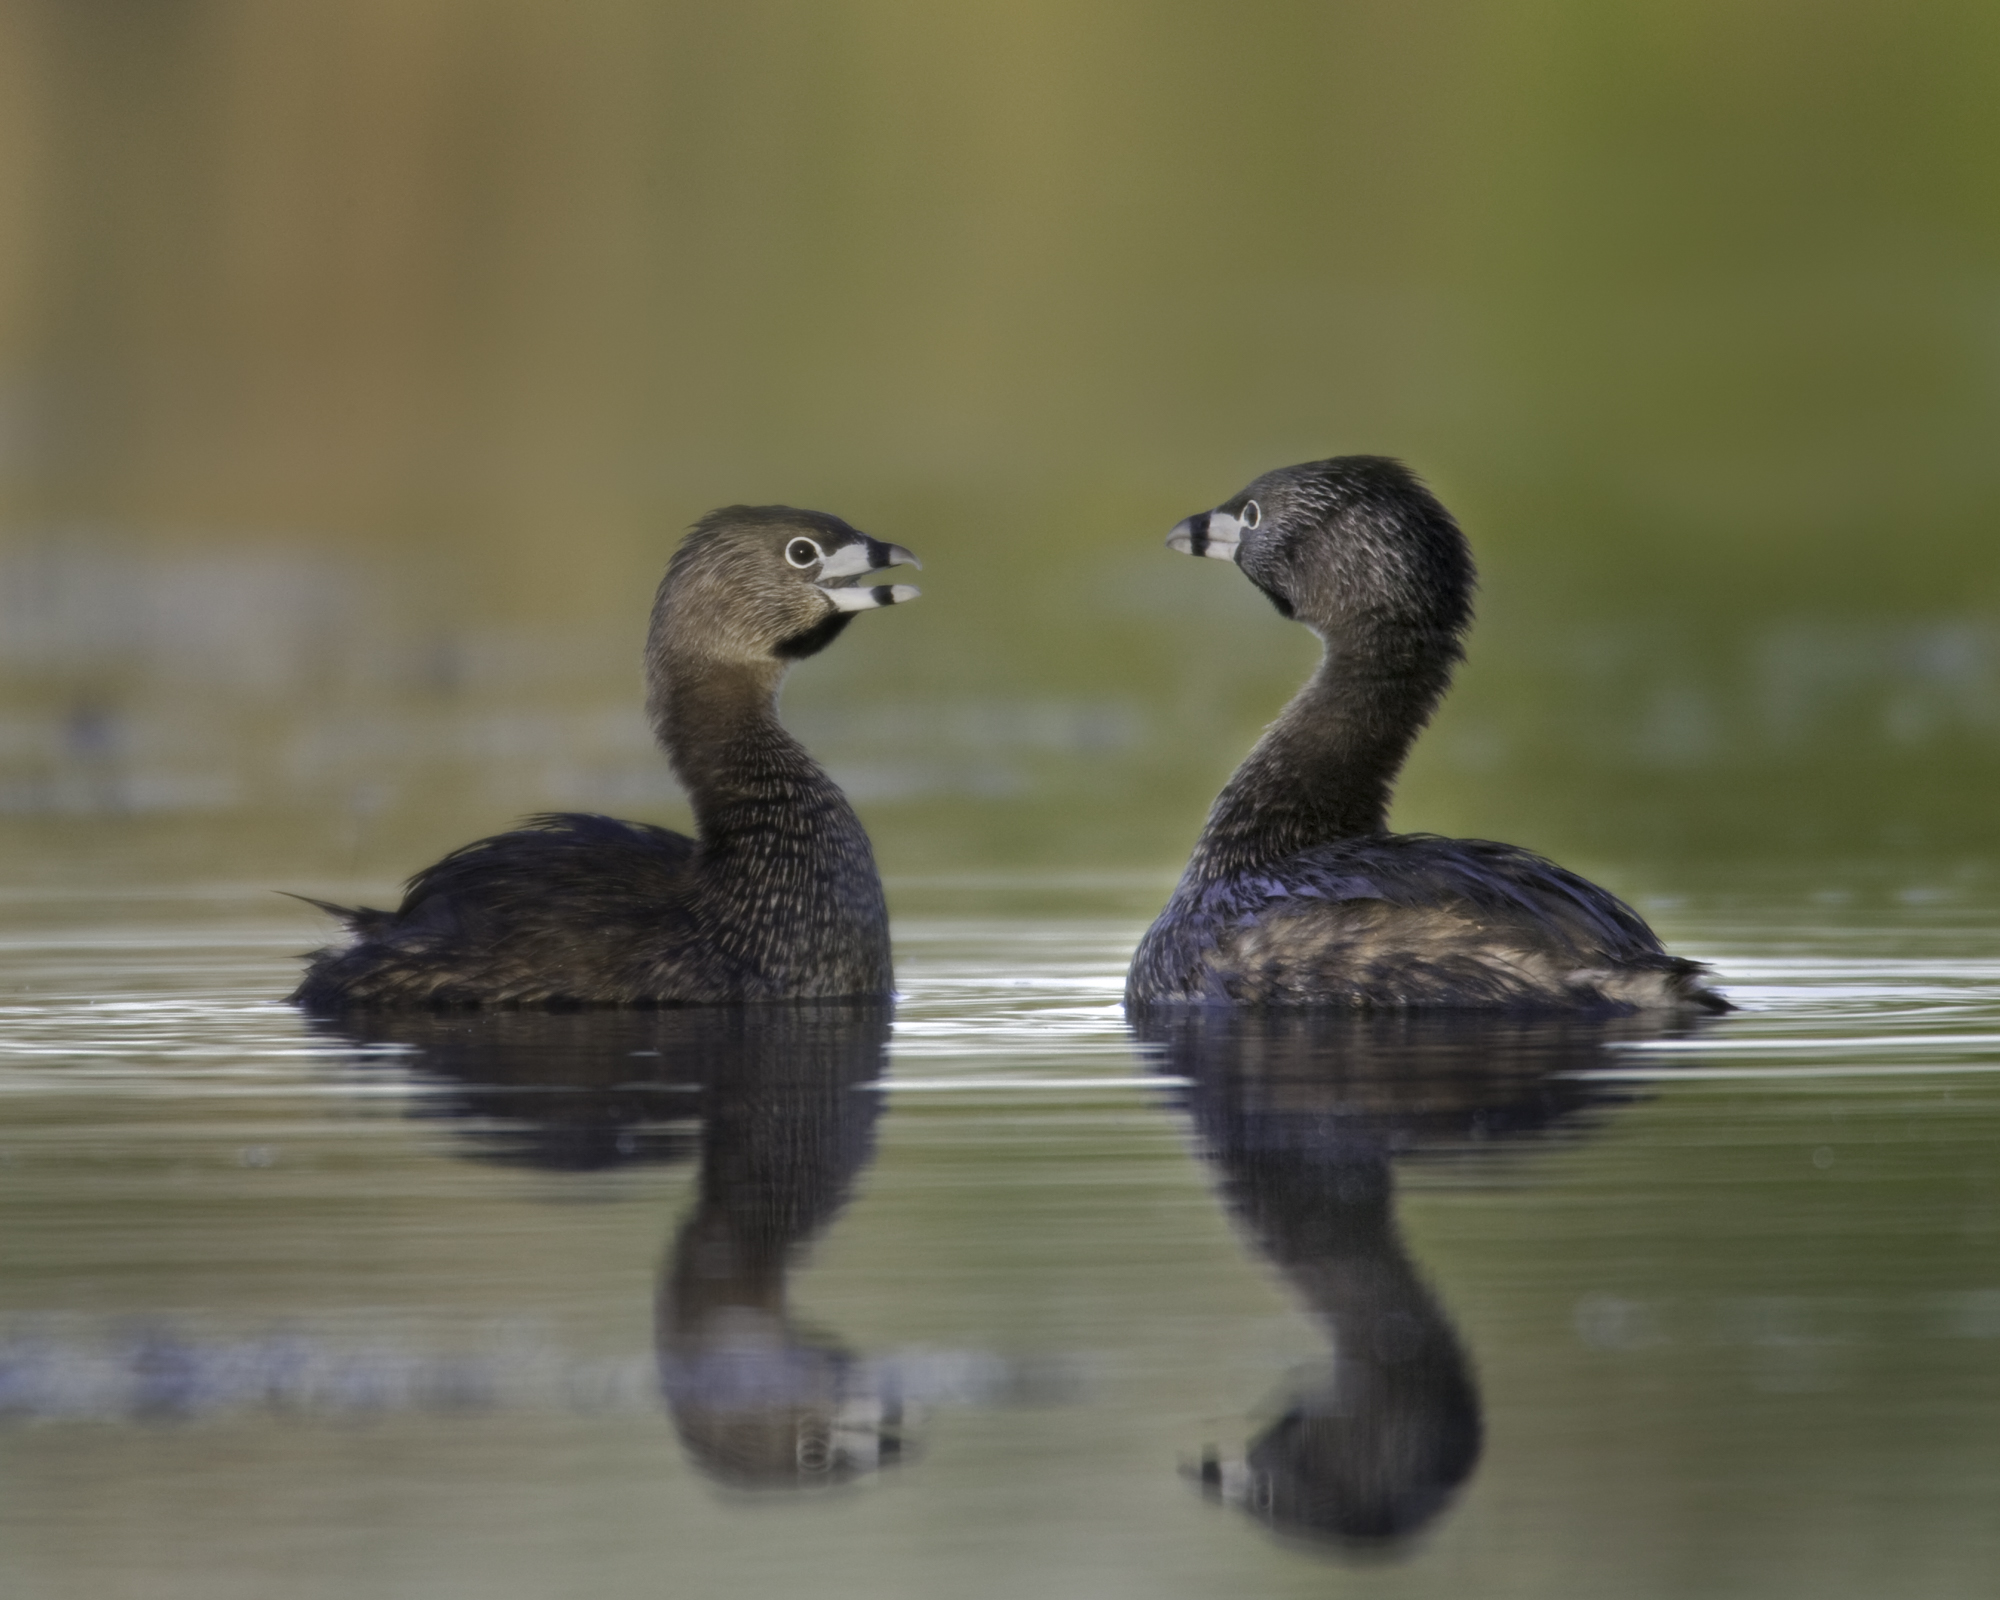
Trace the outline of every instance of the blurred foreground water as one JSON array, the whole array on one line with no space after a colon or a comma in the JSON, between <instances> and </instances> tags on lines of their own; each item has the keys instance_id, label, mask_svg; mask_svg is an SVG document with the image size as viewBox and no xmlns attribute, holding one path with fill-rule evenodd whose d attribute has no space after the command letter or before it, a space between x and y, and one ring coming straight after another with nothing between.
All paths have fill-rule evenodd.
<instances>
[{"instance_id":1,"label":"blurred foreground water","mask_svg":"<svg viewBox=\"0 0 2000 1600\"><path fill-rule=\"evenodd\" d=\"M307 910L228 882L92 894L16 889L0 907L0 1585L19 1595L726 1595L1325 1594L1968 1595L2000 1561L2000 972L1991 888L1856 869L1807 884L1775 874L1647 907L1676 945L1715 960L1743 1012L1702 1027L1283 1018L1128 1029L1116 1002L1125 954L1166 883L1144 876L898 881L899 1008L311 1021L279 1002L319 924Z\"/></svg>"}]
</instances>

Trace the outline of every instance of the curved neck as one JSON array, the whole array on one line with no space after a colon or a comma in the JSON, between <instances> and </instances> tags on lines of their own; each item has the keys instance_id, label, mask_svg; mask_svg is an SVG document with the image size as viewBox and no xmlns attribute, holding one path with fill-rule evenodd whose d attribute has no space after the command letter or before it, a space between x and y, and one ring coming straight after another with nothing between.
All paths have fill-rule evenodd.
<instances>
[{"instance_id":1,"label":"curved neck","mask_svg":"<svg viewBox=\"0 0 2000 1600\"><path fill-rule=\"evenodd\" d=\"M1455 636L1376 639L1356 629L1329 640L1317 670L1262 737L1215 801L1183 882L1211 882L1338 839L1386 831L1390 790L1409 748L1446 687L1459 650Z\"/></svg>"},{"instance_id":2,"label":"curved neck","mask_svg":"<svg viewBox=\"0 0 2000 1600\"><path fill-rule=\"evenodd\" d=\"M750 854L838 852L858 838L865 853L866 837L836 784L777 720L777 696L785 671L783 662L724 664L702 663L683 668L674 662L654 675L648 705L655 733L688 792L705 854L712 860Z\"/></svg>"},{"instance_id":3,"label":"curved neck","mask_svg":"<svg viewBox=\"0 0 2000 1600\"><path fill-rule=\"evenodd\" d=\"M703 946L751 985L775 985L784 995L885 993L891 986L886 907L869 840L856 814L832 779L778 723L775 700L785 667L778 662L680 664L669 660L655 676L650 703L655 729L689 795L699 829L697 887L691 907Z\"/></svg>"}]
</instances>

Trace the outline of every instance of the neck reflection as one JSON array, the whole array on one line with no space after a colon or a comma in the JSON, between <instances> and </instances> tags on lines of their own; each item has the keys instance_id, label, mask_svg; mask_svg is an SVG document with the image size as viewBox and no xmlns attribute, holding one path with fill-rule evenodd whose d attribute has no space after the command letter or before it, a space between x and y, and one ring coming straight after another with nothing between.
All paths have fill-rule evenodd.
<instances>
[{"instance_id":1,"label":"neck reflection","mask_svg":"<svg viewBox=\"0 0 2000 1600\"><path fill-rule=\"evenodd\" d=\"M1641 1019L1589 1020L1430 1014L1380 1015L1208 1010L1145 1018L1135 1031L1162 1071L1186 1080L1181 1099L1228 1207L1329 1335L1332 1358L1292 1377L1276 1401L1273 1419L1234 1457L1210 1447L1193 1473L1205 1493L1237 1505L1277 1532L1352 1552L1392 1553L1434 1521L1472 1476L1483 1448L1481 1402L1471 1360L1439 1298L1426 1284L1395 1226L1394 1169L1399 1162L1448 1158L1547 1133L1627 1095L1573 1074L1604 1063L1608 1043L1665 1030Z\"/></svg>"},{"instance_id":2,"label":"neck reflection","mask_svg":"<svg viewBox=\"0 0 2000 1600\"><path fill-rule=\"evenodd\" d=\"M867 1088L880 1075L889 1028L888 1007L784 1007L785 1019L757 1017L757 1030L712 1078L708 1089L698 1199L662 1266L654 1327L661 1388L683 1442L698 1465L717 1480L741 1488L810 1488L853 1479L900 1460L903 1448L901 1406L878 1364L860 1361L841 1341L798 1322L789 1306L787 1280L801 1253L846 1203L854 1177L870 1159L881 1097Z\"/></svg>"},{"instance_id":3,"label":"neck reflection","mask_svg":"<svg viewBox=\"0 0 2000 1600\"><path fill-rule=\"evenodd\" d=\"M700 1158L696 1204L671 1243L657 1280L654 1350L659 1389L690 1459L709 1476L732 1487L805 1489L848 1481L897 1462L903 1454L902 1409L892 1366L860 1360L840 1342L793 1317L787 1279L810 1243L833 1221L870 1158L882 1097L870 1088L883 1070L893 1008L882 1002L803 1002L778 1005L571 1012L358 1013L315 1024L353 1047L414 1067L442 1087L429 1111L452 1121L467 1154L486 1160L571 1172Z\"/></svg>"}]
</instances>

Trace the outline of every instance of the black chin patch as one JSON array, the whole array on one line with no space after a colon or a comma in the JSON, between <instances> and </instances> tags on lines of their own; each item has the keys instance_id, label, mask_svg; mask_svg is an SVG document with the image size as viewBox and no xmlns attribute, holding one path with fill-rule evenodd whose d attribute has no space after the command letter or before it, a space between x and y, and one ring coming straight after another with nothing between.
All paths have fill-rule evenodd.
<instances>
[{"instance_id":1,"label":"black chin patch","mask_svg":"<svg viewBox=\"0 0 2000 1600\"><path fill-rule=\"evenodd\" d=\"M1295 611L1293 605L1285 596L1253 577L1251 581L1270 601L1282 616L1289 620L1295 619Z\"/></svg>"},{"instance_id":2,"label":"black chin patch","mask_svg":"<svg viewBox=\"0 0 2000 1600\"><path fill-rule=\"evenodd\" d=\"M773 649L773 654L781 659L796 660L807 658L822 650L840 635L856 613L835 611L813 627L779 642Z\"/></svg>"}]
</instances>

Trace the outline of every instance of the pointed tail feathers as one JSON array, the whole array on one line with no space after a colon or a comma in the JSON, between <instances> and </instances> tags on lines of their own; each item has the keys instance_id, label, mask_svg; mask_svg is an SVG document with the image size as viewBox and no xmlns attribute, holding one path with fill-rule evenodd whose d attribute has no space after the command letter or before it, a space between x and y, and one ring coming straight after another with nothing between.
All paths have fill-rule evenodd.
<instances>
[{"instance_id":1,"label":"pointed tail feathers","mask_svg":"<svg viewBox=\"0 0 2000 1600\"><path fill-rule=\"evenodd\" d=\"M370 907L347 907L311 896L285 891L276 891L289 897L312 906L340 920L358 937L367 938L386 930L394 920L394 913Z\"/></svg>"}]
</instances>

